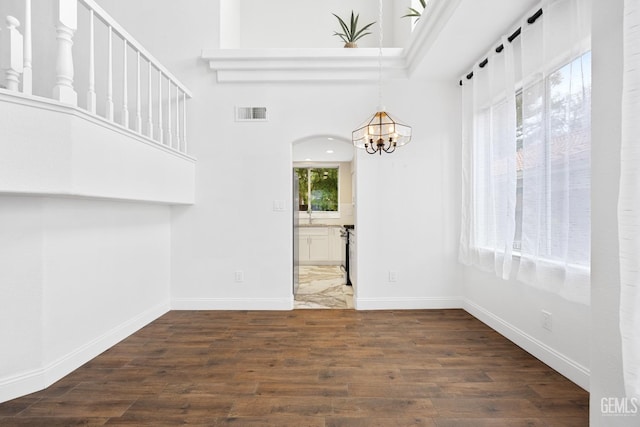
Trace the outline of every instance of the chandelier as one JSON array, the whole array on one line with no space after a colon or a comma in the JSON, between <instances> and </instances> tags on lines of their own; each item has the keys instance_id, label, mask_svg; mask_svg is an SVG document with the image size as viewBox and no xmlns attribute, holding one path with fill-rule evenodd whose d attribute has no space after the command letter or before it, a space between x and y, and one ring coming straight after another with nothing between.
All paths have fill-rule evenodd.
<instances>
[{"instance_id":1,"label":"chandelier","mask_svg":"<svg viewBox=\"0 0 640 427\"><path fill-rule=\"evenodd\" d=\"M391 117L382 105L382 56L383 34L383 5L382 0L379 0L379 39L378 62L378 72L379 106L375 114L362 123L357 129L352 132L352 142L355 147L363 149L370 154L393 153L397 147L407 144L411 141L412 130L410 126L403 124Z\"/></svg>"}]
</instances>

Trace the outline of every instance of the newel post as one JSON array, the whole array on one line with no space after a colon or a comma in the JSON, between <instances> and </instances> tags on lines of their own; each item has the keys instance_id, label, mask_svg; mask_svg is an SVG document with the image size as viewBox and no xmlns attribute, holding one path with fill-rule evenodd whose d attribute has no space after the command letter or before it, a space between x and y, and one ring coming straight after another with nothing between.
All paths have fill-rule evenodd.
<instances>
[{"instance_id":1,"label":"newel post","mask_svg":"<svg viewBox=\"0 0 640 427\"><path fill-rule=\"evenodd\" d=\"M3 37L3 43L0 52L2 55L0 58L1 67L5 72L7 90L18 91L20 78L23 71L23 38L17 29L20 24L18 20L11 16L7 16L6 19L8 36Z\"/></svg>"},{"instance_id":2,"label":"newel post","mask_svg":"<svg viewBox=\"0 0 640 427\"><path fill-rule=\"evenodd\" d=\"M53 90L53 98L61 102L73 105L77 105L77 94L74 90L73 85L74 72L72 46L73 46L73 36L77 28L77 0L57 0L56 16L57 48L56 73L56 84Z\"/></svg>"}]
</instances>

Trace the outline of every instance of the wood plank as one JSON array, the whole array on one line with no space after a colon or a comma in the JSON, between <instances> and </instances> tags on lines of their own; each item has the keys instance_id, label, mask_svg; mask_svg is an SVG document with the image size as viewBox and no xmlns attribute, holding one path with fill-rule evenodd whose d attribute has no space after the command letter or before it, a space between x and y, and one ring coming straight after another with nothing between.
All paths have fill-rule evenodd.
<instances>
[{"instance_id":1,"label":"wood plank","mask_svg":"<svg viewBox=\"0 0 640 427\"><path fill-rule=\"evenodd\" d=\"M229 311L171 311L45 390L0 405L0 425L24 426L97 425L166 426L185 424L224 426L394 427L573 426L588 426L589 394L462 310L366 311L334 310L302 310L287 312Z\"/></svg>"}]
</instances>

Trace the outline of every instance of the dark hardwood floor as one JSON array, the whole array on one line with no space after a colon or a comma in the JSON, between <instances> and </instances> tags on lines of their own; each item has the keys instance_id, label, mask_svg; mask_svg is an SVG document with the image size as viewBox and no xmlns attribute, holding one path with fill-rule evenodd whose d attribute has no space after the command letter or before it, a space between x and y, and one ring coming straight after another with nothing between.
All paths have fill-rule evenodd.
<instances>
[{"instance_id":1,"label":"dark hardwood floor","mask_svg":"<svg viewBox=\"0 0 640 427\"><path fill-rule=\"evenodd\" d=\"M588 393L587 393L462 310L402 311L301 310L288 312L228 311L170 312L45 390L0 405L0 426L64 426L89 425L170 426L185 424L207 426L352 427L375 427L426 426L449 427L588 426Z\"/></svg>"}]
</instances>

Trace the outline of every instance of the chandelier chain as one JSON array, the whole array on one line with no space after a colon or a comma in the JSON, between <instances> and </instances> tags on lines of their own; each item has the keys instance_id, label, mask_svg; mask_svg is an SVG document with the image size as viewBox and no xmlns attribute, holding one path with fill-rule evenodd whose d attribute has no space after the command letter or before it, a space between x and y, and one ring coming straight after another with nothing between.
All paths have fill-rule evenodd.
<instances>
[{"instance_id":1,"label":"chandelier chain","mask_svg":"<svg viewBox=\"0 0 640 427\"><path fill-rule=\"evenodd\" d=\"M378 92L379 98L378 103L379 107L382 107L382 72L383 38L383 0L379 0L379 39L378 62Z\"/></svg>"}]
</instances>

